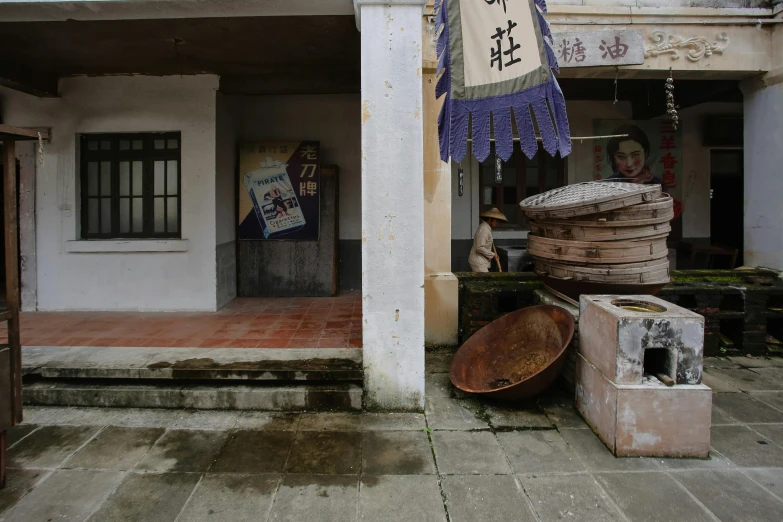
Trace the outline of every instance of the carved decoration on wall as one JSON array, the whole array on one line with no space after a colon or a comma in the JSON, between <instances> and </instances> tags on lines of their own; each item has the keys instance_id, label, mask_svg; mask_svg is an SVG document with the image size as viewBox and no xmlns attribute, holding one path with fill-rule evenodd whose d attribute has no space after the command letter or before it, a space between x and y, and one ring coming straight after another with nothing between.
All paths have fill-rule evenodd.
<instances>
[{"instance_id":1,"label":"carved decoration on wall","mask_svg":"<svg viewBox=\"0 0 783 522\"><path fill-rule=\"evenodd\" d=\"M680 58L680 50L687 50L686 58L694 63L704 58L708 58L714 54L722 54L729 44L729 38L725 33L721 33L716 36L716 41L712 43L704 36L685 37L674 34L668 34L662 31L655 31L650 38L654 45L645 47L644 57L656 57L660 55L670 53L672 61Z\"/></svg>"}]
</instances>

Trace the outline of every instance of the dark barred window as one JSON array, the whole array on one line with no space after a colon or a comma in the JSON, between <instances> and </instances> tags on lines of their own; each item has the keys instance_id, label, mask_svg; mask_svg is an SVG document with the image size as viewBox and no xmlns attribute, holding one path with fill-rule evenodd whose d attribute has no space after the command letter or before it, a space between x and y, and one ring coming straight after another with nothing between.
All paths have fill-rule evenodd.
<instances>
[{"instance_id":1,"label":"dark barred window","mask_svg":"<svg viewBox=\"0 0 783 522\"><path fill-rule=\"evenodd\" d=\"M81 203L81 235L83 239L138 238L181 238L181 133L135 133L131 134L120 134L82 135L80 139Z\"/></svg>"}]
</instances>

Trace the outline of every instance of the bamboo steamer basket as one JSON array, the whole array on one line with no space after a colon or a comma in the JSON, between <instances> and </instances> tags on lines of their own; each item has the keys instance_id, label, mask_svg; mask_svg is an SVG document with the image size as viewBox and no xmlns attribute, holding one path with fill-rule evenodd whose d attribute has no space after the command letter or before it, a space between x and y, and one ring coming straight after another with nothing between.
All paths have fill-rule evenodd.
<instances>
[{"instance_id":1,"label":"bamboo steamer basket","mask_svg":"<svg viewBox=\"0 0 783 522\"><path fill-rule=\"evenodd\" d=\"M671 230L669 223L665 223L636 226L618 226L613 224L607 227L605 223L583 224L572 224L566 221L560 221L554 222L546 221L544 222L530 222L531 230L537 236L554 239L589 241L606 241L633 240L650 237L655 237L664 234L668 235Z\"/></svg>"},{"instance_id":2,"label":"bamboo steamer basket","mask_svg":"<svg viewBox=\"0 0 783 522\"><path fill-rule=\"evenodd\" d=\"M584 282L615 284L647 284L666 283L670 282L669 261L665 259L653 262L616 265L610 268L604 267L584 266L556 263L543 259L536 259L535 268L537 274L557 279Z\"/></svg>"},{"instance_id":3,"label":"bamboo steamer basket","mask_svg":"<svg viewBox=\"0 0 783 522\"><path fill-rule=\"evenodd\" d=\"M601 213L587 215L572 219L564 220L570 224L589 224L593 226L638 226L670 222L674 218L673 199L667 193L650 202ZM564 221L550 220L549 223L559 223Z\"/></svg>"},{"instance_id":4,"label":"bamboo steamer basket","mask_svg":"<svg viewBox=\"0 0 783 522\"><path fill-rule=\"evenodd\" d=\"M604 242L588 242L545 238L530 234L527 241L528 252L534 257L557 261L593 264L610 264L643 262L666 258L668 253L666 242L666 234L657 237L635 240L624 240Z\"/></svg>"},{"instance_id":5,"label":"bamboo steamer basket","mask_svg":"<svg viewBox=\"0 0 783 522\"><path fill-rule=\"evenodd\" d=\"M608 212L619 209L653 201L661 198L662 192L660 185L646 185L630 183L609 181L603 182L591 181L554 189L525 199L520 204L521 209L532 220L568 219L576 217Z\"/></svg>"}]
</instances>

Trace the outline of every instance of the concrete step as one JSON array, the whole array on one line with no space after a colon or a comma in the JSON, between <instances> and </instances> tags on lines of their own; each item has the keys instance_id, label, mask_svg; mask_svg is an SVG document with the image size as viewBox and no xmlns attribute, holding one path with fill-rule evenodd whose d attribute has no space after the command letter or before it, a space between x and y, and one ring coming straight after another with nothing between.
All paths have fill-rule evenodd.
<instances>
[{"instance_id":1,"label":"concrete step","mask_svg":"<svg viewBox=\"0 0 783 522\"><path fill-rule=\"evenodd\" d=\"M239 385L218 382L211 385L184 384L171 381L154 384L134 383L130 381L107 383L56 381L44 380L25 384L23 388L23 400L26 405L53 406L80 406L136 408L172 408L281 411L362 411L362 388L354 383L314 384L291 384L282 386L256 382Z\"/></svg>"},{"instance_id":2,"label":"concrete step","mask_svg":"<svg viewBox=\"0 0 783 522\"><path fill-rule=\"evenodd\" d=\"M179 381L186 380L211 381L259 381L362 382L362 350L354 348L263 349L249 348L129 348L107 347L26 347L22 351L23 372L26 376L50 379L133 379Z\"/></svg>"}]
</instances>

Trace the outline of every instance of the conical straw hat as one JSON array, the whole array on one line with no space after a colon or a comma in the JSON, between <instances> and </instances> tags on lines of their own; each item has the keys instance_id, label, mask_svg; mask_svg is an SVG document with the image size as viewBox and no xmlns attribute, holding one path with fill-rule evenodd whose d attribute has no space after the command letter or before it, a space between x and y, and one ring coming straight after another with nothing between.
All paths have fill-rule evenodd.
<instances>
[{"instance_id":1,"label":"conical straw hat","mask_svg":"<svg viewBox=\"0 0 783 522\"><path fill-rule=\"evenodd\" d=\"M496 219L500 220L504 222L509 222L505 215L496 208L493 208L480 214L480 218L491 219Z\"/></svg>"}]
</instances>

